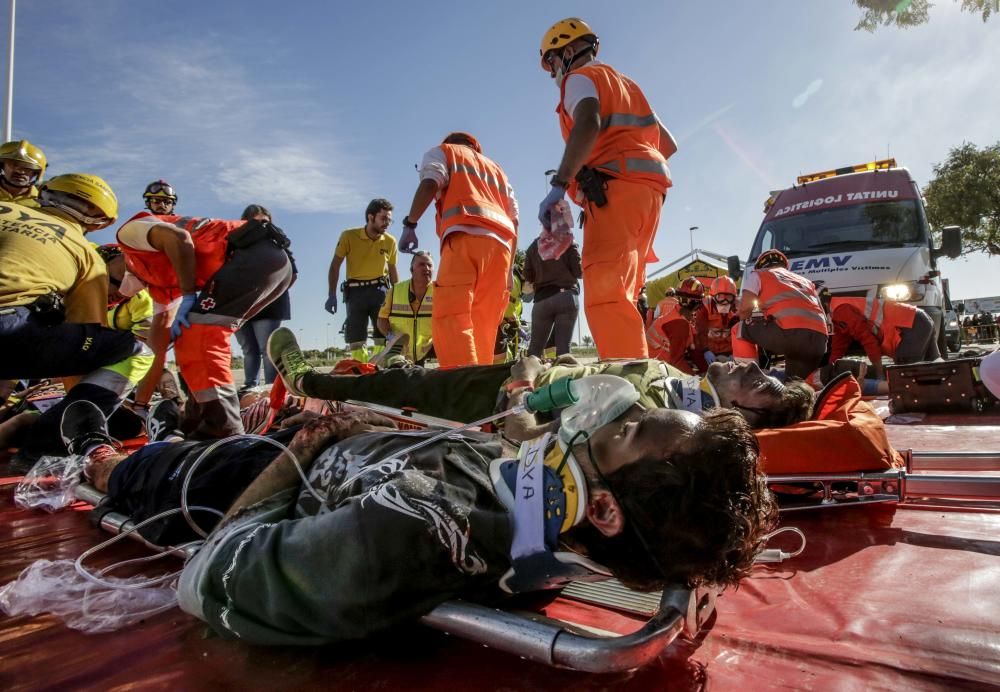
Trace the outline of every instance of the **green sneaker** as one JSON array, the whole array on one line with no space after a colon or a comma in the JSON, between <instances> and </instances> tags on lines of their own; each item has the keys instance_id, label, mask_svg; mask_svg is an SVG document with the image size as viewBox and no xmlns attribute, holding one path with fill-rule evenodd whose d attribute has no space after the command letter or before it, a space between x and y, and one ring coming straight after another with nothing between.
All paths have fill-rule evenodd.
<instances>
[{"instance_id":1,"label":"green sneaker","mask_svg":"<svg viewBox=\"0 0 1000 692\"><path fill-rule=\"evenodd\" d=\"M307 396L300 388L302 376L316 371L306 362L293 333L289 328L277 328L269 337L267 344L267 354L281 377L288 392L296 396Z\"/></svg>"}]
</instances>

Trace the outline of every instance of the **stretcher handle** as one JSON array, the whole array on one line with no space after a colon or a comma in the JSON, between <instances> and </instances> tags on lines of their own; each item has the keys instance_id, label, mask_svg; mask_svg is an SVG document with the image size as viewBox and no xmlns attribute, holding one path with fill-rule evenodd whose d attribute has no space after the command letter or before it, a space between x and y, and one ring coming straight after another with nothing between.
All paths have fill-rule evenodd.
<instances>
[{"instance_id":1,"label":"stretcher handle","mask_svg":"<svg viewBox=\"0 0 1000 692\"><path fill-rule=\"evenodd\" d=\"M439 630L530 660L548 665L593 673L621 672L638 668L651 662L686 629L693 636L714 610L715 590L697 594L686 588L674 587L663 591L657 613L636 632L623 636L601 637L571 630L569 625L537 615L523 615L464 601L451 601L440 605L420 619L422 623Z\"/></svg>"}]
</instances>

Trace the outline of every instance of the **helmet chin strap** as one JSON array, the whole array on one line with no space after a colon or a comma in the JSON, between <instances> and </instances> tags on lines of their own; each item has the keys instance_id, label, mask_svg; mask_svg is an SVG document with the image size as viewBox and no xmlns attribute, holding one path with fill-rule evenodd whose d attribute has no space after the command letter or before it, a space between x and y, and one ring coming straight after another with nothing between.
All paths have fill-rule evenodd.
<instances>
[{"instance_id":1,"label":"helmet chin strap","mask_svg":"<svg viewBox=\"0 0 1000 692\"><path fill-rule=\"evenodd\" d=\"M561 65L554 70L552 74L557 86L561 88L563 82L570 71L570 65L583 56L589 54L595 54L595 46L589 45L578 52L574 52L569 58L561 58Z\"/></svg>"}]
</instances>

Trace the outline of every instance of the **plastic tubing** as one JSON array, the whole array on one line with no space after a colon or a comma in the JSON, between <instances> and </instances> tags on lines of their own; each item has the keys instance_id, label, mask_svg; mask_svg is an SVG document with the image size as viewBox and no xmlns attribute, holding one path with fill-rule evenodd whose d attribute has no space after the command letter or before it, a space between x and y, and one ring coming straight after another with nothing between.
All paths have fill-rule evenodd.
<instances>
[{"instance_id":1,"label":"plastic tubing","mask_svg":"<svg viewBox=\"0 0 1000 692\"><path fill-rule=\"evenodd\" d=\"M516 413L524 412L526 408L522 403L507 410L455 428L450 428L392 454L392 457L387 457L374 464L369 464L342 482L335 492L339 492L373 468L393 457L400 457L437 441L453 435L509 416ZM309 487L310 492L322 503L326 503L326 498L321 498Z\"/></svg>"}]
</instances>

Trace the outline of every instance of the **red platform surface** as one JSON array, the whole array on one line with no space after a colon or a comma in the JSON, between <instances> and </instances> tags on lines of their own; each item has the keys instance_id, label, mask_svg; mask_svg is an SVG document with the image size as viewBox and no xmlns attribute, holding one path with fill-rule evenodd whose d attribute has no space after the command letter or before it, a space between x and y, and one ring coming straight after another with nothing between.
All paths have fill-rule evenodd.
<instances>
[{"instance_id":1,"label":"red platform surface","mask_svg":"<svg viewBox=\"0 0 1000 692\"><path fill-rule=\"evenodd\" d=\"M757 568L754 577L718 600L718 616L697 643L678 642L652 665L625 675L588 675L552 669L419 627L371 642L315 649L264 649L211 637L204 626L178 610L163 614L139 626L111 634L85 635L68 629L51 617L7 618L0 625L0 689L343 689L477 689L486 690L776 688L851 689L971 689L1000 684L1000 512L958 511L872 506L795 514L787 522L803 529L810 540L803 555L782 565ZM51 515L21 511L11 505L12 484L0 489L0 583L7 583L36 558L72 558L107 535L89 525L84 510ZM546 610L553 616L571 615L578 622L613 631L630 631L640 624L635 619L559 599ZM126 545L111 551L116 559L144 552L140 546Z\"/></svg>"}]
</instances>

